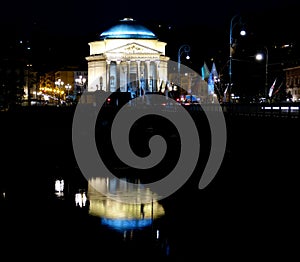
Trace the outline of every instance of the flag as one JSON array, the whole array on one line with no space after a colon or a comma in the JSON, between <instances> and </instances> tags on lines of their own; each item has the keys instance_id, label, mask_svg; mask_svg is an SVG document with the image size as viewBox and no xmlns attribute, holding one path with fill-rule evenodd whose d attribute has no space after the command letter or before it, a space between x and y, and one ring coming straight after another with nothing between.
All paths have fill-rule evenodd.
<instances>
[{"instance_id":1,"label":"flag","mask_svg":"<svg viewBox=\"0 0 300 262\"><path fill-rule=\"evenodd\" d=\"M203 67L202 65L201 72L202 80L206 80L208 79L210 74L207 64L204 62Z\"/></svg>"},{"instance_id":2,"label":"flag","mask_svg":"<svg viewBox=\"0 0 300 262\"><path fill-rule=\"evenodd\" d=\"M217 72L215 63L213 62L211 71L213 79L213 80L217 80L218 78L219 77Z\"/></svg>"},{"instance_id":3,"label":"flag","mask_svg":"<svg viewBox=\"0 0 300 262\"><path fill-rule=\"evenodd\" d=\"M226 96L228 88L228 85L224 91L224 96Z\"/></svg>"},{"instance_id":4,"label":"flag","mask_svg":"<svg viewBox=\"0 0 300 262\"><path fill-rule=\"evenodd\" d=\"M227 93L228 89L228 85L224 91L223 98L223 102L226 102Z\"/></svg>"},{"instance_id":5,"label":"flag","mask_svg":"<svg viewBox=\"0 0 300 262\"><path fill-rule=\"evenodd\" d=\"M214 84L213 73L211 73L209 74L208 83L208 94L210 95L214 94Z\"/></svg>"},{"instance_id":6,"label":"flag","mask_svg":"<svg viewBox=\"0 0 300 262\"><path fill-rule=\"evenodd\" d=\"M280 85L278 88L277 88L273 94L273 96L277 94L279 91L283 83L282 81Z\"/></svg>"},{"instance_id":7,"label":"flag","mask_svg":"<svg viewBox=\"0 0 300 262\"><path fill-rule=\"evenodd\" d=\"M271 97L274 89L275 85L277 79L275 79L272 85L269 90L269 97Z\"/></svg>"}]
</instances>

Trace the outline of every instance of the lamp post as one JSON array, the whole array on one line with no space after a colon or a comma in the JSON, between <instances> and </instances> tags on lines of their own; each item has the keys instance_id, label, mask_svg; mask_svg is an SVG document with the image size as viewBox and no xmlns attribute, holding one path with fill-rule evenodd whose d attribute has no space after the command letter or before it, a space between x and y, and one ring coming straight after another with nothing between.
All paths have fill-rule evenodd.
<instances>
[{"instance_id":1,"label":"lamp post","mask_svg":"<svg viewBox=\"0 0 300 262\"><path fill-rule=\"evenodd\" d=\"M256 54L255 58L259 61L265 59L265 88L264 93L265 91L265 96L267 99L268 93L268 58L269 60L268 55L269 57L268 53L268 49L265 45L264 48L265 52L265 56L261 53Z\"/></svg>"},{"instance_id":2,"label":"lamp post","mask_svg":"<svg viewBox=\"0 0 300 262\"><path fill-rule=\"evenodd\" d=\"M27 85L27 91L28 97L27 95L28 99L28 106L31 106L31 93L30 89L32 88L30 88L31 82L31 74L32 64L27 64L27 81L26 79Z\"/></svg>"},{"instance_id":3,"label":"lamp post","mask_svg":"<svg viewBox=\"0 0 300 262\"><path fill-rule=\"evenodd\" d=\"M66 84L68 85L65 85L65 87L67 90L67 96L69 96L69 90L70 90L72 86L70 84Z\"/></svg>"},{"instance_id":4,"label":"lamp post","mask_svg":"<svg viewBox=\"0 0 300 262\"><path fill-rule=\"evenodd\" d=\"M55 82L56 87L58 87L58 105L60 105L60 88L63 87L64 83L65 82L61 81L61 79L59 79L56 81Z\"/></svg>"},{"instance_id":5,"label":"lamp post","mask_svg":"<svg viewBox=\"0 0 300 262\"><path fill-rule=\"evenodd\" d=\"M228 91L229 97L227 98L230 102L231 89L232 85L232 64L233 46L233 40L232 33L234 28L237 24L241 24L241 17L237 14L231 18L230 25L229 45L229 82ZM245 30L242 29L240 32L240 35L244 36L246 34ZM239 18L240 19L236 22L233 21L237 18Z\"/></svg>"},{"instance_id":6,"label":"lamp post","mask_svg":"<svg viewBox=\"0 0 300 262\"><path fill-rule=\"evenodd\" d=\"M185 44L181 46L180 47L178 51L178 86L181 87L180 84L181 86L180 75L180 71L181 59L181 55L184 53L186 53L186 59L190 59L189 53L190 51L190 46L186 44Z\"/></svg>"},{"instance_id":7,"label":"lamp post","mask_svg":"<svg viewBox=\"0 0 300 262\"><path fill-rule=\"evenodd\" d=\"M78 90L80 94L84 91L82 90L85 89L86 79L86 78L81 75L79 77L75 79L76 90L76 94Z\"/></svg>"}]
</instances>

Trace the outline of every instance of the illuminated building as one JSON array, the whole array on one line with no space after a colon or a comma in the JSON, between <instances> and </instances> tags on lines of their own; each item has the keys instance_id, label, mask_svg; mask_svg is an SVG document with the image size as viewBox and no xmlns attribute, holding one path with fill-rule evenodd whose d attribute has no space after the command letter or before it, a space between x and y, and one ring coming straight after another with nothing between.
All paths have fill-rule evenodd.
<instances>
[{"instance_id":1,"label":"illuminated building","mask_svg":"<svg viewBox=\"0 0 300 262\"><path fill-rule=\"evenodd\" d=\"M130 92L135 96L139 96L146 92L156 92L160 86L167 83L168 72L167 65L169 57L165 56L165 49L166 43L159 41L155 34L142 25L139 24L131 18L125 18L107 30L100 34L99 40L89 43L90 49L90 54L86 59L88 62L88 91L92 91L101 90L113 92L117 91L126 92Z\"/></svg>"},{"instance_id":2,"label":"illuminated building","mask_svg":"<svg viewBox=\"0 0 300 262\"><path fill-rule=\"evenodd\" d=\"M293 67L284 69L286 76L286 92L291 94L289 95L293 96L291 98L293 102L299 102L300 100L300 66L295 66L297 67Z\"/></svg>"}]
</instances>

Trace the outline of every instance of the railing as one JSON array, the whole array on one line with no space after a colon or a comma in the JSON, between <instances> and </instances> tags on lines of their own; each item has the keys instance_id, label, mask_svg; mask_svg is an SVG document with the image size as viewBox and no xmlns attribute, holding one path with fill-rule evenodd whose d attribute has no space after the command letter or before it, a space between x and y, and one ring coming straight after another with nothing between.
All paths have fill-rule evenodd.
<instances>
[{"instance_id":1,"label":"railing","mask_svg":"<svg viewBox=\"0 0 300 262\"><path fill-rule=\"evenodd\" d=\"M286 102L281 103L229 103L217 104L209 103L205 104L201 103L197 103L188 105L180 105L179 103L165 104L163 108L167 111L177 112L178 106L183 106L190 112L223 112L227 116L247 117L260 118L300 118L300 103L296 102ZM68 112L73 113L76 106L66 107L62 107L38 106L23 106L21 107L11 108L10 110L1 112L1 115L6 115L10 112ZM113 108L114 110L119 108L112 106L107 107L105 111L110 111L114 112ZM87 107L94 107L93 103L86 103ZM129 103L132 107L132 109L138 109L134 105Z\"/></svg>"},{"instance_id":2,"label":"railing","mask_svg":"<svg viewBox=\"0 0 300 262\"><path fill-rule=\"evenodd\" d=\"M253 117L257 117L290 118L300 118L300 103L274 103L270 104L260 103L251 103L247 104L241 103L227 103L219 105L215 104L195 104L186 106L187 110L194 112L203 111L203 106L205 106L205 111L209 110L210 111L218 111L222 110L225 115L238 116Z\"/></svg>"}]
</instances>

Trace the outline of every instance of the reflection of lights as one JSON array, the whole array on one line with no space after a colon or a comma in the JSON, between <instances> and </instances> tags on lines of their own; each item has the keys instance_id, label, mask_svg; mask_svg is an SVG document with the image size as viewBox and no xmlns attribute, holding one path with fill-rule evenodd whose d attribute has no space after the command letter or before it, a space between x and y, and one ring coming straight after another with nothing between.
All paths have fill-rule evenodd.
<instances>
[{"instance_id":1,"label":"reflection of lights","mask_svg":"<svg viewBox=\"0 0 300 262\"><path fill-rule=\"evenodd\" d=\"M164 210L162 206L156 201L152 203L144 204L144 215L142 216L141 212L141 208L140 204L132 204L116 201L117 200L108 199L100 195L98 196L93 196L89 195L90 205L90 214L96 216L100 217L104 217L114 219L141 219L145 218L145 219L153 217L154 219L164 215Z\"/></svg>"},{"instance_id":2,"label":"reflection of lights","mask_svg":"<svg viewBox=\"0 0 300 262\"><path fill-rule=\"evenodd\" d=\"M125 231L123 230L128 230L137 229L149 226L152 224L152 219L141 219L116 219L102 218L101 221L102 225L105 225L118 230Z\"/></svg>"},{"instance_id":3,"label":"reflection of lights","mask_svg":"<svg viewBox=\"0 0 300 262\"><path fill-rule=\"evenodd\" d=\"M55 191L56 195L61 196L63 195L64 187L64 180L58 180L58 178L55 182Z\"/></svg>"},{"instance_id":4,"label":"reflection of lights","mask_svg":"<svg viewBox=\"0 0 300 262\"><path fill-rule=\"evenodd\" d=\"M84 207L86 204L87 198L85 192L81 193L76 193L75 196L75 205L80 207Z\"/></svg>"}]
</instances>

